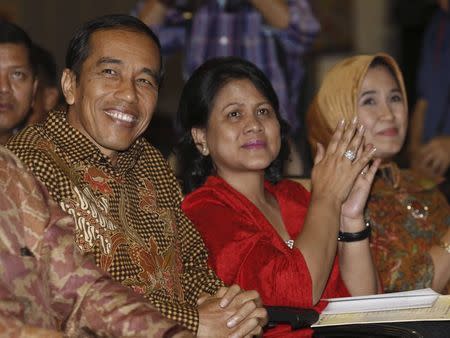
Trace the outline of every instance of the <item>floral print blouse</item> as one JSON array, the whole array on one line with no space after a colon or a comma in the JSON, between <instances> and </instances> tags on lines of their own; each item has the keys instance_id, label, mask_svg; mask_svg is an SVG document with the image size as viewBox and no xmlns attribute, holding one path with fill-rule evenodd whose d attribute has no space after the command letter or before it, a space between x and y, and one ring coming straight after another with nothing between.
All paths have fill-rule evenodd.
<instances>
[{"instance_id":1,"label":"floral print blouse","mask_svg":"<svg viewBox=\"0 0 450 338\"><path fill-rule=\"evenodd\" d=\"M400 170L395 164L391 163L380 170L373 186L366 210L366 217L372 222L371 249L385 293L431 287L434 270L432 261L428 251L433 245L438 244L450 225L450 209L445 198L439 191L435 182L416 172L409 170Z\"/></svg>"}]
</instances>

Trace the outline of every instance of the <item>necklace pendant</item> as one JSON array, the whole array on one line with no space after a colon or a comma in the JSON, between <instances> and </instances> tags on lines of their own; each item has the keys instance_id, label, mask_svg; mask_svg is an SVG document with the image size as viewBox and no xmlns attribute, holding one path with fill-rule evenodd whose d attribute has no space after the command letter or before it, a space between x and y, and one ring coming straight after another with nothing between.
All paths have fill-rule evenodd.
<instances>
[{"instance_id":1,"label":"necklace pendant","mask_svg":"<svg viewBox=\"0 0 450 338\"><path fill-rule=\"evenodd\" d=\"M287 246L291 249L293 249L294 244L294 240L290 239L288 240L285 241L285 242Z\"/></svg>"}]
</instances>

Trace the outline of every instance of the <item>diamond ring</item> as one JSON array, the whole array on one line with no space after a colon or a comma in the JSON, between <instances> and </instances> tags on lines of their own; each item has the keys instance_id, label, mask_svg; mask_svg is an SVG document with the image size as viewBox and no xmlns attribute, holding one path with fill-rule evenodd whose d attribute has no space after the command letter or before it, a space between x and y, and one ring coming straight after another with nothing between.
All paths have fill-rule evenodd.
<instances>
[{"instance_id":1,"label":"diamond ring","mask_svg":"<svg viewBox=\"0 0 450 338\"><path fill-rule=\"evenodd\" d=\"M344 157L351 161L353 161L356 157L356 153L351 150L347 150L344 154Z\"/></svg>"}]
</instances>

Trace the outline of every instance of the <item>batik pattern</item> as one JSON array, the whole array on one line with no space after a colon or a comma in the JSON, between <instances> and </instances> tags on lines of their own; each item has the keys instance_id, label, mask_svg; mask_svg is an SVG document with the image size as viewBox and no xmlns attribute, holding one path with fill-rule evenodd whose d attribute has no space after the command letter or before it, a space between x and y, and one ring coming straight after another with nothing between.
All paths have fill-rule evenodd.
<instances>
[{"instance_id":1,"label":"batik pattern","mask_svg":"<svg viewBox=\"0 0 450 338\"><path fill-rule=\"evenodd\" d=\"M139 337L169 337L183 328L164 317L145 299L114 281L97 267L91 257L83 254L73 245L73 219L64 213L50 197L44 186L22 167L18 160L4 150L0 149L0 333L0 337L62 337L62 335L73 337L105 336L110 337L128 336Z\"/></svg>"},{"instance_id":2,"label":"batik pattern","mask_svg":"<svg viewBox=\"0 0 450 338\"><path fill-rule=\"evenodd\" d=\"M98 266L111 274L113 278L149 299L167 316L196 331L198 323L196 302L201 292L214 294L222 284L215 274L207 267L207 254L202 239L180 209L182 195L175 177L159 152L143 139L138 139L127 151L119 153L117 164L113 166L94 144L66 122L66 112L51 112L45 124L29 127L15 136L7 145L30 169L44 184L52 196L75 221L75 242L82 251L94 255Z\"/></svg>"}]
</instances>

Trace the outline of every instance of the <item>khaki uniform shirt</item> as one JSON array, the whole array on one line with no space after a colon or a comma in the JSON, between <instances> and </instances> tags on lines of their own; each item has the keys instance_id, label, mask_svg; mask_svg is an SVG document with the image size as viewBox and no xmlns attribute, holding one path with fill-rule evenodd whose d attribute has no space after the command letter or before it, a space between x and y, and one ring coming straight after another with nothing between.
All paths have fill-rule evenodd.
<instances>
[{"instance_id":1,"label":"khaki uniform shirt","mask_svg":"<svg viewBox=\"0 0 450 338\"><path fill-rule=\"evenodd\" d=\"M215 293L222 284L216 275L207 266L207 253L201 237L180 209L182 196L178 183L161 154L144 139L140 138L126 151L119 153L117 164L113 166L108 158L103 155L96 146L78 131L68 124L65 112L51 112L45 124L28 127L9 141L7 147L15 153L44 184L63 210L73 216L75 223L75 242L82 251L95 254L96 263L114 278L150 300L166 316L179 322L193 331L197 331L198 319L196 302L201 292Z\"/></svg>"}]
</instances>

